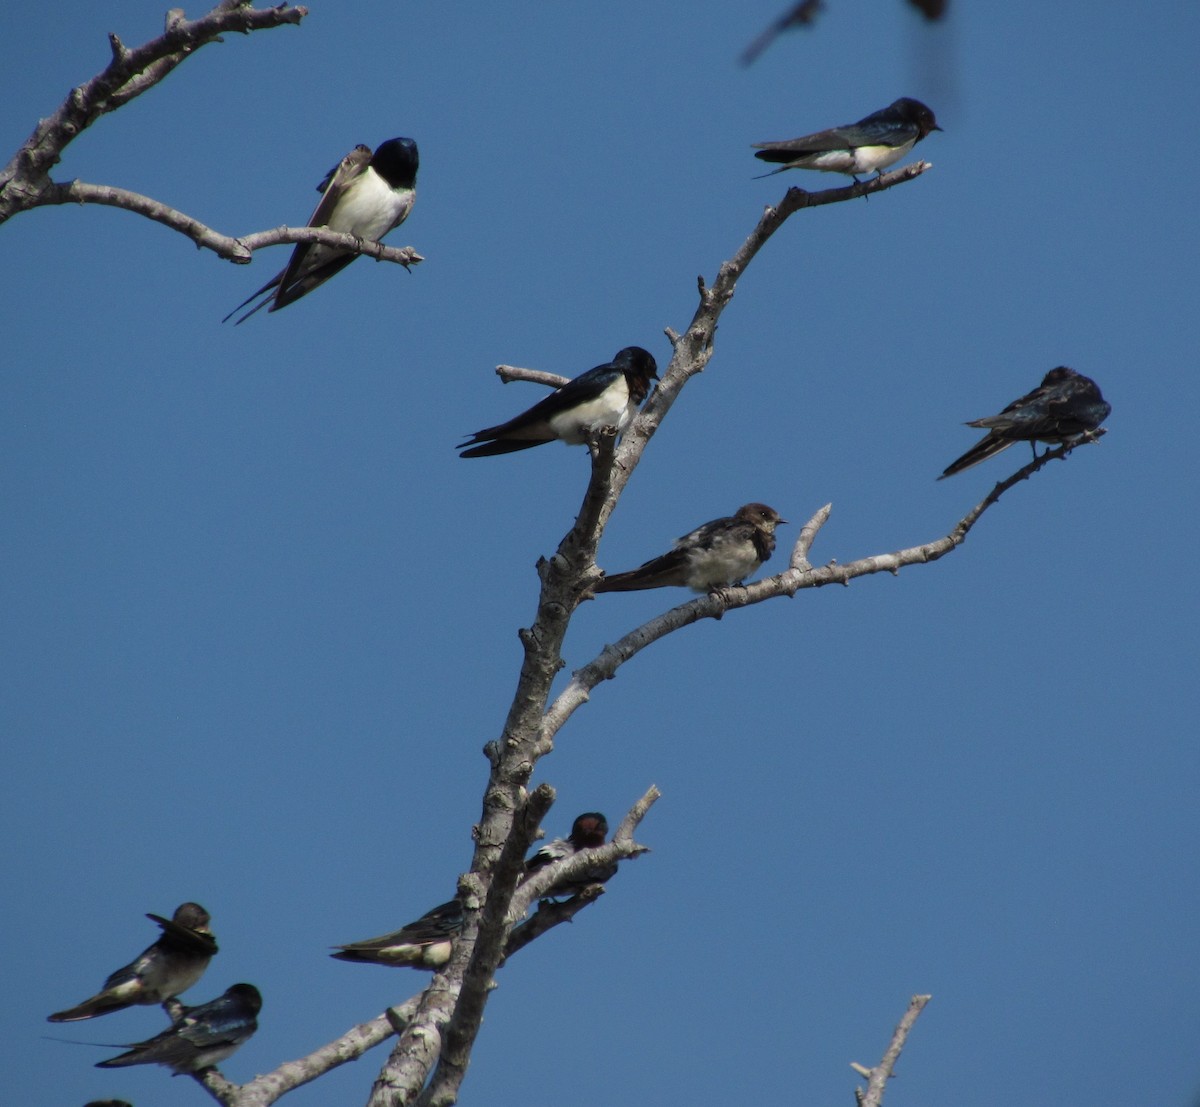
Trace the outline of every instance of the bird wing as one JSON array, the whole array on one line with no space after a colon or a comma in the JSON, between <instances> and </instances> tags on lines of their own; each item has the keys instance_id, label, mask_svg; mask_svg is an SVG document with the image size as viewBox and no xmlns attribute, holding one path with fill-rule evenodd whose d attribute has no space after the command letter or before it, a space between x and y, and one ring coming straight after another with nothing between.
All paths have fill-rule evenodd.
<instances>
[{"instance_id":1,"label":"bird wing","mask_svg":"<svg viewBox=\"0 0 1200 1107\"><path fill-rule=\"evenodd\" d=\"M297 243L288 264L278 278L278 290L274 298L276 307L283 307L299 298L339 272L358 256L353 254L335 253L330 257L331 248L312 243ZM326 177L318 188L323 194L307 223L309 227L322 227L328 225L338 204L350 186L368 169L372 155L369 147L360 144L353 149Z\"/></svg>"},{"instance_id":2,"label":"bird wing","mask_svg":"<svg viewBox=\"0 0 1200 1107\"><path fill-rule=\"evenodd\" d=\"M556 437L548 422L550 418L594 398L623 374L609 363L589 370L566 383L525 411L504 423L483 429L475 433L458 448L498 438L515 436L523 440L510 443L498 443L465 452L462 456L481 456L485 453L498 453L515 451Z\"/></svg>"},{"instance_id":3,"label":"bird wing","mask_svg":"<svg viewBox=\"0 0 1200 1107\"><path fill-rule=\"evenodd\" d=\"M179 924L174 921L148 912L147 917L156 922L162 929L165 937L170 939L172 947L186 950L199 954L211 956L218 952L217 944L213 936Z\"/></svg>"}]
</instances>

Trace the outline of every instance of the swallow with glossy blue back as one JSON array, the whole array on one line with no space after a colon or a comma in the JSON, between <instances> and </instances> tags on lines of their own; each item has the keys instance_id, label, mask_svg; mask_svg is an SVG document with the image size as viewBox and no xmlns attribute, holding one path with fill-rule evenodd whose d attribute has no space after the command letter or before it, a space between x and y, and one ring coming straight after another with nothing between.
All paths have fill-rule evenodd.
<instances>
[{"instance_id":1,"label":"swallow with glossy blue back","mask_svg":"<svg viewBox=\"0 0 1200 1107\"><path fill-rule=\"evenodd\" d=\"M373 152L366 145L359 145L329 172L317 189L324 194L306 225L354 235L363 240L378 242L408 217L415 201L415 183L419 162L417 146L411 138L399 137L385 141ZM272 312L293 303L341 271L360 255L314 243L297 243L287 267L229 313L223 322L260 297L264 298L236 321L238 325L267 305Z\"/></svg>"},{"instance_id":2,"label":"swallow with glossy blue back","mask_svg":"<svg viewBox=\"0 0 1200 1107\"><path fill-rule=\"evenodd\" d=\"M605 576L594 588L595 592L629 591L671 586L683 586L698 592L712 591L741 582L771 556L775 546L775 528L786 521L770 506L756 502L742 506L734 515L710 521L676 540L672 550L631 571Z\"/></svg>"},{"instance_id":3,"label":"swallow with glossy blue back","mask_svg":"<svg viewBox=\"0 0 1200 1107\"><path fill-rule=\"evenodd\" d=\"M904 97L852 124L837 127L790 140L754 144L757 158L770 163L783 163L765 177L788 169L799 168L848 174L857 182L859 174L879 173L899 160L932 131L941 130L931 109L916 99Z\"/></svg>"},{"instance_id":4,"label":"swallow with glossy blue back","mask_svg":"<svg viewBox=\"0 0 1200 1107\"><path fill-rule=\"evenodd\" d=\"M344 961L431 970L439 970L449 961L454 941L462 930L464 921L462 905L455 899L434 908L421 917L398 930L381 936L334 947L338 950L329 956Z\"/></svg>"},{"instance_id":5,"label":"swallow with glossy blue back","mask_svg":"<svg viewBox=\"0 0 1200 1107\"><path fill-rule=\"evenodd\" d=\"M621 349L609 363L595 367L572 379L523 413L504 423L478 431L457 447L463 458L498 455L526 449L557 440L570 445L588 444L604 427L614 427L619 434L626 429L649 392L651 379L657 379L657 365L652 355L643 348L632 346Z\"/></svg>"},{"instance_id":6,"label":"swallow with glossy blue back","mask_svg":"<svg viewBox=\"0 0 1200 1107\"><path fill-rule=\"evenodd\" d=\"M162 935L133 961L112 973L107 979L100 993L69 1009L48 1016L48 1022L65 1022L85 1020L118 1011L134 1005L158 1004L187 990L199 980L218 948L209 926L212 917L197 903L188 902L179 906L170 920L154 914L146 915L161 927Z\"/></svg>"},{"instance_id":7,"label":"swallow with glossy blue back","mask_svg":"<svg viewBox=\"0 0 1200 1107\"><path fill-rule=\"evenodd\" d=\"M975 446L948 466L939 480L967 469L1001 452L1016 442L1029 442L1036 454L1034 443L1063 444L1096 430L1111 412L1111 405L1103 399L1100 389L1093 380L1067 367L1061 366L1049 371L1038 388L1014 401L997 415L968 422L967 426L988 429L988 434Z\"/></svg>"},{"instance_id":8,"label":"swallow with glossy blue back","mask_svg":"<svg viewBox=\"0 0 1200 1107\"><path fill-rule=\"evenodd\" d=\"M240 983L232 986L221 996L207 1003L193 1007L185 1007L174 1025L153 1038L132 1045L127 1053L97 1063L96 1067L119 1067L155 1063L164 1065L179 1073L194 1073L213 1066L226 1059L251 1037L257 1028L256 1018L262 1006L261 994L252 984Z\"/></svg>"}]
</instances>

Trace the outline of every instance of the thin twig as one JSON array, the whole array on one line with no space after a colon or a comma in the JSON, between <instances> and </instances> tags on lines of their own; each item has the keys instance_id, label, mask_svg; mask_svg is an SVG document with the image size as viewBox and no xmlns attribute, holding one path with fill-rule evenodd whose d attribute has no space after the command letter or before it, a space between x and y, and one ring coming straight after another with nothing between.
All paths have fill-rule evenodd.
<instances>
[{"instance_id":1,"label":"thin twig","mask_svg":"<svg viewBox=\"0 0 1200 1107\"><path fill-rule=\"evenodd\" d=\"M515 381L522 381L540 384L553 388L559 388L569 382L570 378L549 372L501 364L497 366L495 371L502 382L506 384Z\"/></svg>"}]
</instances>

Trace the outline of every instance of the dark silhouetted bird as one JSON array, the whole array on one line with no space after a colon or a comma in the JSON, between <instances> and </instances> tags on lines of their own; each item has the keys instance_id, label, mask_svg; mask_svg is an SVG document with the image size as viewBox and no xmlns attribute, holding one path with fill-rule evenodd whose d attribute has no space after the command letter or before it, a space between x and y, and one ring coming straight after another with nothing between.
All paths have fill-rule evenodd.
<instances>
[{"instance_id":1,"label":"dark silhouetted bird","mask_svg":"<svg viewBox=\"0 0 1200 1107\"><path fill-rule=\"evenodd\" d=\"M988 434L978 443L950 465L938 479L943 479L976 465L1020 441L1062 444L1096 430L1111 412L1111 405L1104 400L1100 390L1093 380L1061 365L1048 372L1039 387L1010 404L998 415L967 422L967 426L988 429Z\"/></svg>"},{"instance_id":2,"label":"dark silhouetted bird","mask_svg":"<svg viewBox=\"0 0 1200 1107\"><path fill-rule=\"evenodd\" d=\"M543 845L526 860L523 881L550 865L583 850L603 845L608 831L606 816L598 812L585 812L575 819L568 837L553 840ZM557 896L570 896L578 893L591 884L607 882L617 871L617 862L595 868L572 879L556 883L543 894L546 898Z\"/></svg>"},{"instance_id":3,"label":"dark silhouetted bird","mask_svg":"<svg viewBox=\"0 0 1200 1107\"><path fill-rule=\"evenodd\" d=\"M651 379L657 379L657 366L654 357L643 348L634 346L621 349L609 363L595 367L572 379L523 413L505 423L478 431L457 447L464 458L498 455L525 449L556 440L572 445L587 444L605 427L613 427L620 433L626 429L649 392Z\"/></svg>"},{"instance_id":4,"label":"dark silhouetted bird","mask_svg":"<svg viewBox=\"0 0 1200 1107\"><path fill-rule=\"evenodd\" d=\"M419 164L417 145L411 138L399 137L385 141L372 153L369 147L360 144L331 171L317 189L324 194L306 225L354 235L363 240L377 242L409 216L415 200L415 182ZM269 304L272 312L293 303L341 271L360 255L316 243L297 243L287 267L225 316L223 322L261 296L265 298L236 321L241 323Z\"/></svg>"},{"instance_id":5,"label":"dark silhouetted bird","mask_svg":"<svg viewBox=\"0 0 1200 1107\"><path fill-rule=\"evenodd\" d=\"M212 1066L232 1055L257 1029L256 1017L262 1006L261 994L252 984L240 983L232 986L220 997L196 1007L184 1007L180 1017L173 1026L151 1039L132 1045L127 1053L97 1063L97 1067L119 1067L155 1063L164 1065L179 1073L193 1073Z\"/></svg>"},{"instance_id":6,"label":"dark silhouetted bird","mask_svg":"<svg viewBox=\"0 0 1200 1107\"><path fill-rule=\"evenodd\" d=\"M103 1015L135 1005L147 1005L160 1003L185 991L199 980L218 948L209 926L210 914L197 903L188 902L179 906L170 920L154 914L146 915L162 927L163 934L131 963L117 970L108 977L101 992L72 1008L50 1015L47 1021L58 1022L78 1021Z\"/></svg>"},{"instance_id":7,"label":"dark silhouetted bird","mask_svg":"<svg viewBox=\"0 0 1200 1107\"><path fill-rule=\"evenodd\" d=\"M461 903L456 898L434 908L413 922L392 933L336 947L338 951L329 956L346 961L433 970L441 969L449 961L454 941L463 928L463 912Z\"/></svg>"},{"instance_id":8,"label":"dark silhouetted bird","mask_svg":"<svg viewBox=\"0 0 1200 1107\"><path fill-rule=\"evenodd\" d=\"M678 539L671 551L630 571L606 576L595 587L594 592L628 591L671 586L684 586L698 592L710 591L742 581L771 556L775 546L774 532L778 524L786 523L774 509L761 502L743 505L733 516L720 518L707 523Z\"/></svg>"},{"instance_id":9,"label":"dark silhouetted bird","mask_svg":"<svg viewBox=\"0 0 1200 1107\"><path fill-rule=\"evenodd\" d=\"M837 127L791 140L755 144L756 157L767 162L784 164L765 176L795 168L844 173L858 180L858 175L874 172L880 173L906 155L914 145L934 130L940 130L932 111L920 101L905 97L855 123Z\"/></svg>"}]
</instances>

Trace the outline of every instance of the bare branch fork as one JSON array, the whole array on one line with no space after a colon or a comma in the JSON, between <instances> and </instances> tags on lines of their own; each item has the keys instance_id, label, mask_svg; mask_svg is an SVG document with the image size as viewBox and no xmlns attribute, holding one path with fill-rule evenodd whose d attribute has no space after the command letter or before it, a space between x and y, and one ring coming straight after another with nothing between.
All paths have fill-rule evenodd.
<instances>
[{"instance_id":1,"label":"bare branch fork","mask_svg":"<svg viewBox=\"0 0 1200 1107\"><path fill-rule=\"evenodd\" d=\"M285 4L270 9L253 9L249 0L224 0L198 20L188 21L180 8L167 12L164 34L138 47L128 49L114 33L108 36L113 59L101 73L73 89L55 112L39 124L0 173L0 224L15 214L37 207L75 203L118 207L153 220L189 237L195 244L237 264L248 264L254 250L285 243L316 242L410 267L424 259L412 248L390 247L321 228L279 228L239 237L226 235L160 201L119 187L78 181L56 182L49 176L71 141L103 115L113 111L162 81L174 68L201 47L219 41L225 32L247 33L298 23L307 15L307 8Z\"/></svg>"},{"instance_id":2,"label":"bare branch fork","mask_svg":"<svg viewBox=\"0 0 1200 1107\"><path fill-rule=\"evenodd\" d=\"M574 854L539 871L513 895L508 917L490 929L504 942L497 962L501 964L552 928L569 921L604 893L602 885L592 885L563 903L542 903L535 915L520 926L515 926L535 901L557 883L579 877L589 871L648 852L646 847L633 841L633 833L661 793L652 785L623 818L609 843ZM399 1036L402 1042L410 1025L430 994L441 995L448 989L435 977L429 988L367 1022L354 1026L340 1037L301 1058L286 1063L242 1085L233 1084L214 1068L193 1075L215 1099L226 1107L267 1107L289 1092L358 1057L390 1037ZM553 801L554 791L543 784L531 794L528 811L542 818ZM476 897L470 908L478 913L480 903ZM387 1092L388 1081L377 1081ZM460 1062L465 1073L465 1058Z\"/></svg>"},{"instance_id":3,"label":"bare branch fork","mask_svg":"<svg viewBox=\"0 0 1200 1107\"><path fill-rule=\"evenodd\" d=\"M914 995L911 1000L908 1008L897 1027L879 1065L871 1069L853 1062L851 1067L868 1081L866 1089L855 1088L856 1107L880 1107L888 1080L891 1076L911 1030L922 1011L931 999L931 995Z\"/></svg>"},{"instance_id":4,"label":"bare branch fork","mask_svg":"<svg viewBox=\"0 0 1200 1107\"><path fill-rule=\"evenodd\" d=\"M591 451L591 477L575 523L552 556L538 561L541 589L534 622L519 633L524 652L517 688L501 734L484 748L491 765L471 870L459 884L466 905L463 930L444 973L425 994L420 1007L375 1084L369 1107L417 1103L422 1107L443 1107L454 1102L465 1071L465 1058L479 1028L489 985L505 946L487 931L511 919L514 882L508 869L517 857L516 844L529 843L535 821L528 816L538 794L525 791L538 760L552 749L553 731L546 726L546 708L553 679L563 665L561 649L571 617L599 577L594 558L605 524L651 437L686 382L705 367L712 351L717 322L747 265L790 216L803 208L855 199L912 180L930 167L923 161L865 182L815 193L791 188L777 207L769 207L733 257L722 265L711 287L699 280L700 303L685 334L668 333L675 351L661 382L619 444L611 435L601 435ZM543 383L558 383L543 376L523 377L519 372L511 379L535 379ZM484 900L482 913L477 908L476 895Z\"/></svg>"},{"instance_id":5,"label":"bare branch fork","mask_svg":"<svg viewBox=\"0 0 1200 1107\"><path fill-rule=\"evenodd\" d=\"M524 858L554 797L547 784L527 790L539 758L550 751L556 727L547 727L546 709L553 680L563 665L561 649L571 616L599 578L594 556L606 523L645 448L687 381L705 368L712 353L717 322L747 265L789 217L803 208L850 200L910 181L930 167L920 162L867 181L814 193L790 188L777 207L769 207L731 259L722 264L711 286L699 279L699 305L685 333L668 330L674 353L661 381L620 444L612 434L600 435L591 450L591 477L576 521L553 555L538 564L541 588L534 622L520 633L524 653L516 691L500 736L485 748L491 766L471 868L459 881L465 921L448 964L423 993L300 1059L238 1088L212 1070L196 1077L218 1101L230 1107L261 1107L396 1033L400 1040L374 1083L371 1107L418 1103L425 1107L442 1107L455 1102L496 969L506 955L597 898L595 891L542 911L517 933L511 928L523 912L515 893ZM250 0L222 0L207 15L190 22L177 10L168 13L164 35L132 50L110 35L113 59L102 73L72 91L54 115L42 121L0 174L0 222L31 207L75 202L111 204L159 221L229 260L245 263L253 251L275 243L316 241L408 265L421 259L414 251L384 247L317 228L279 228L239 239L226 236L154 199L111 186L51 180L50 172L74 137L98 119L154 86L191 53L229 31L246 32L299 22L308 13L303 7L250 8ZM635 856L644 848L633 844L632 830L658 795L653 788L628 815L611 844L563 863L567 868ZM537 895L538 886L531 881L525 895Z\"/></svg>"}]
</instances>

